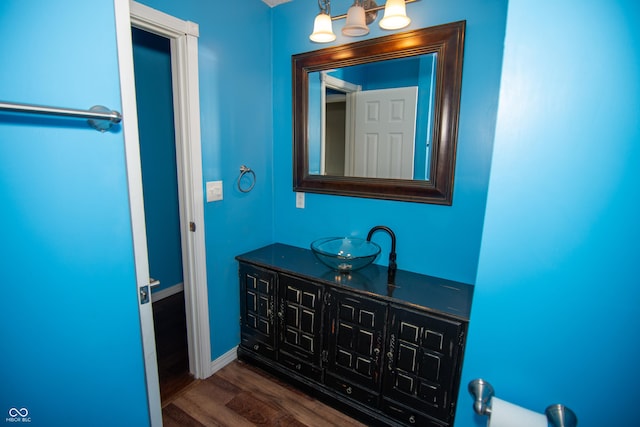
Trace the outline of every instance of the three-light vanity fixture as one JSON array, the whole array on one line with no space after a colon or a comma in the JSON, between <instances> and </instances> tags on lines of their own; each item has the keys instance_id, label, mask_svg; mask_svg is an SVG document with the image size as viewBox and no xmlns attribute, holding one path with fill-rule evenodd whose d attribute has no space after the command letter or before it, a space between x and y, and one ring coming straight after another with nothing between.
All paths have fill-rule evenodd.
<instances>
[{"instance_id":1,"label":"three-light vanity fixture","mask_svg":"<svg viewBox=\"0 0 640 427\"><path fill-rule=\"evenodd\" d=\"M384 10L384 15L379 24L382 29L389 30L395 30L403 28L409 25L411 21L406 12L406 7L405 3L411 3L420 0L387 0L383 6L378 6L374 0L354 0L353 4L345 15L331 16L330 5L330 0L317 0L321 12L315 17L313 33L310 36L310 40L319 43L327 43L335 40L337 36L333 33L332 24L332 20L346 18L346 22L342 30L343 35L351 37L363 36L369 33L368 24L372 23L377 17L378 10Z\"/></svg>"}]
</instances>

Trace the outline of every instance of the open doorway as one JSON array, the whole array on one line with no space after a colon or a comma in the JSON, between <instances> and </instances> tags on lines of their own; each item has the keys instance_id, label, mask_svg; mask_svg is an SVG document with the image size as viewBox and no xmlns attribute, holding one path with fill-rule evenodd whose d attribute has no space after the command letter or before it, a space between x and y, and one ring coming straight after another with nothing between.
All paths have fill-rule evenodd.
<instances>
[{"instance_id":1,"label":"open doorway","mask_svg":"<svg viewBox=\"0 0 640 427\"><path fill-rule=\"evenodd\" d=\"M189 370L189 363L184 290L179 200L173 101L170 39L138 28L132 28L132 35L141 165L149 268L151 278L154 325L160 394L163 403L193 380Z\"/></svg>"},{"instance_id":2,"label":"open doorway","mask_svg":"<svg viewBox=\"0 0 640 427\"><path fill-rule=\"evenodd\" d=\"M201 153L198 60L198 24L184 21L136 2L130 2L130 30L151 43L152 56L158 57L166 70L164 78L156 69L142 73L141 80L160 80L157 84L164 86L162 95L151 94L150 103L164 104L160 115L147 118L151 129L151 161L143 168L152 171L156 168L166 169L150 180L160 182L156 191L169 200L170 208L160 207L154 209L171 211L172 219L158 220L162 239L170 235L173 241L169 253L160 256L160 268L155 261L148 270L149 258L157 248L151 247L165 244L145 238L145 258L136 257L136 269L149 272L153 279L160 279L160 287L152 292L152 301L163 301L169 298L182 301L173 305L184 313L184 319L171 322L172 328L186 332L188 371L195 378L206 378L212 374L204 233L204 203L202 191L202 157ZM141 319L145 355L152 355L145 363L148 379L158 371L152 316L141 315ZM134 218L134 234L144 236L148 214L138 206L131 210ZM155 131L170 136L161 150L157 145ZM134 178L130 183L130 190L137 194L136 185L142 186L142 178ZM141 129L139 139L140 153L144 150L146 130ZM137 64L132 64L131 80L138 81L133 74L137 74ZM130 161L140 164L148 162L132 155ZM148 192L145 185L144 203L146 208ZM150 401L156 399L150 391ZM164 263L172 265L166 270ZM162 159L155 158L160 152ZM157 272L162 277L153 277ZM135 47L134 35L131 42ZM163 261L163 256L171 261ZM140 220L141 213L145 221Z\"/></svg>"}]
</instances>

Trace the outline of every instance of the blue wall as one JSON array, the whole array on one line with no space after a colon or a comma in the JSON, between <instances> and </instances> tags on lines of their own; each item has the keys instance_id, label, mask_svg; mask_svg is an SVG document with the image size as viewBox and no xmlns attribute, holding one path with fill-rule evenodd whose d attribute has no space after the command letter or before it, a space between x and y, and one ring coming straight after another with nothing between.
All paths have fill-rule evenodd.
<instances>
[{"instance_id":1,"label":"blue wall","mask_svg":"<svg viewBox=\"0 0 640 427\"><path fill-rule=\"evenodd\" d=\"M471 416L471 401L464 388L470 380L481 376L492 383L500 397L540 412L551 403L564 403L578 414L580 427L638 426L637 405L640 351L638 305L640 301L640 281L638 277L640 198L640 81L640 7L636 1L541 1L511 0L509 6L504 63L496 137L488 201L461 393L465 396L458 410L459 426L481 426L487 422Z\"/></svg>"},{"instance_id":2,"label":"blue wall","mask_svg":"<svg viewBox=\"0 0 640 427\"><path fill-rule=\"evenodd\" d=\"M239 294L236 255L273 242L273 201L272 166L273 162L271 80L271 9L259 0L246 0L230 2L191 0L142 0L144 4L181 19L196 22L199 26L199 72L203 167L204 181L223 180L224 201L205 204L205 238L207 256L209 306L211 325L212 359L216 358L239 343ZM236 185L241 165L246 165L255 171L258 180L250 193L241 193Z\"/></svg>"},{"instance_id":3,"label":"blue wall","mask_svg":"<svg viewBox=\"0 0 640 427\"><path fill-rule=\"evenodd\" d=\"M121 128L102 134L89 127L85 120L0 114L0 187L3 205L0 216L0 420L5 420L11 407L28 409L32 426L80 425L105 426L143 426L149 423L140 332L124 152L124 140ZM0 100L85 109L97 104L121 111L115 38L113 0L92 1L64 0L56 2L33 2L5 1L0 4L0 50L2 56Z\"/></svg>"}]
</instances>

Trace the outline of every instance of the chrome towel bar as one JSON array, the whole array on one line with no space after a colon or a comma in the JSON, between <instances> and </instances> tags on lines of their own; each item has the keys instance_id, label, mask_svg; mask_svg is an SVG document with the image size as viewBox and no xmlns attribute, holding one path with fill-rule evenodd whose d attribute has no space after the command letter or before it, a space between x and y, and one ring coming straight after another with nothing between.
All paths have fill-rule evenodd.
<instances>
[{"instance_id":1,"label":"chrome towel bar","mask_svg":"<svg viewBox=\"0 0 640 427\"><path fill-rule=\"evenodd\" d=\"M122 117L118 111L113 111L103 106L97 105L88 110L71 109L28 104L9 103L0 101L0 110L5 111L21 113L62 116L69 117L84 118L88 119L89 125L99 131L104 132L112 127L113 124L121 123Z\"/></svg>"}]
</instances>

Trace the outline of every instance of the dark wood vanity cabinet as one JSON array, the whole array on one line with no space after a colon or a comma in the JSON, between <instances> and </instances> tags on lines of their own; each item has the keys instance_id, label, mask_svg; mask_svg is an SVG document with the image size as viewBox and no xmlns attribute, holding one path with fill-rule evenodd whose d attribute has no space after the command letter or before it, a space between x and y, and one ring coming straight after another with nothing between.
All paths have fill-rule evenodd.
<instances>
[{"instance_id":1,"label":"dark wood vanity cabinet","mask_svg":"<svg viewBox=\"0 0 640 427\"><path fill-rule=\"evenodd\" d=\"M370 425L415 425L440 427L453 425L473 286L398 270L395 285L388 287L386 268L374 265L348 275L333 272L317 261L310 251L286 245L276 244L239 256L241 341L237 351L240 359L259 366L300 387Z\"/></svg>"}]
</instances>

